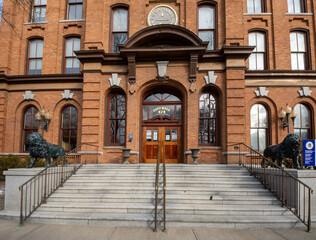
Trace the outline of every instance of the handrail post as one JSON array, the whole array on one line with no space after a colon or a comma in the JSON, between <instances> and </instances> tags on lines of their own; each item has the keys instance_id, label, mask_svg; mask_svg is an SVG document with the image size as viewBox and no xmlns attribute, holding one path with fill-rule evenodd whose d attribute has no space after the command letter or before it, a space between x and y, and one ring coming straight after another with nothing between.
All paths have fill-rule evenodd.
<instances>
[{"instance_id":1,"label":"handrail post","mask_svg":"<svg viewBox=\"0 0 316 240\"><path fill-rule=\"evenodd\" d=\"M47 185L47 167L45 170L45 176L44 191L44 196L43 203L46 203L46 199Z\"/></svg>"},{"instance_id":2,"label":"handrail post","mask_svg":"<svg viewBox=\"0 0 316 240\"><path fill-rule=\"evenodd\" d=\"M23 224L23 185L20 189L21 193L21 198L20 205L21 203L20 208L20 219L19 226L22 226Z\"/></svg>"},{"instance_id":3,"label":"handrail post","mask_svg":"<svg viewBox=\"0 0 316 240\"><path fill-rule=\"evenodd\" d=\"M308 200L308 219L307 228L307 232L310 232L311 228L311 189L309 189L308 192L309 193ZM305 219L304 220L305 222Z\"/></svg>"},{"instance_id":4,"label":"handrail post","mask_svg":"<svg viewBox=\"0 0 316 240\"><path fill-rule=\"evenodd\" d=\"M157 207L158 209L158 187L159 175L159 171L160 155L160 143L158 143L158 147L157 151L158 151L157 155L156 170L156 174L155 178L156 176L155 183L155 209L154 232L157 232L157 228L158 212Z\"/></svg>"}]
</instances>

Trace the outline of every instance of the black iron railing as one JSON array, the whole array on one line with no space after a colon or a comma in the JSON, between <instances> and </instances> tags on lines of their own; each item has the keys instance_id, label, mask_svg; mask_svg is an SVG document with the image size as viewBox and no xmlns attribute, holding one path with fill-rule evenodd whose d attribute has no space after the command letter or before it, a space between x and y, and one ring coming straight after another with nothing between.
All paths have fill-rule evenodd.
<instances>
[{"instance_id":1,"label":"black iron railing","mask_svg":"<svg viewBox=\"0 0 316 240\"><path fill-rule=\"evenodd\" d=\"M52 163L49 167L45 168L26 182L18 187L21 193L20 206L20 225L23 225L23 223L41 204L45 204L48 197L53 193L60 187L62 187L64 182L71 176L85 163L86 163L88 159L90 163L91 161L96 164L98 156L98 146L87 144L83 144L81 145L57 160L57 161Z\"/></svg>"},{"instance_id":2,"label":"black iron railing","mask_svg":"<svg viewBox=\"0 0 316 240\"><path fill-rule=\"evenodd\" d=\"M248 170L250 174L257 178L264 186L267 189L271 192L282 202L282 206L288 208L307 228L308 233L311 228L311 194L313 193L313 189L301 181L283 168L280 167L269 159L265 157L260 153L254 150L245 144L240 143L229 146L234 151L239 154L239 164L243 166Z\"/></svg>"}]
</instances>

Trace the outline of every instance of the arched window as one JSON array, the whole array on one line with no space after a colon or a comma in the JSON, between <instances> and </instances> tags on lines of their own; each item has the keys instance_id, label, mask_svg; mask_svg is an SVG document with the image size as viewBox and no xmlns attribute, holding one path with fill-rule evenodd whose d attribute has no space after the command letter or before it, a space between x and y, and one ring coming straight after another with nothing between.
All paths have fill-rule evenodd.
<instances>
[{"instance_id":1,"label":"arched window","mask_svg":"<svg viewBox=\"0 0 316 240\"><path fill-rule=\"evenodd\" d=\"M204 93L200 96L199 105L199 144L202 145L215 145L217 141L216 135L217 127L216 128L217 122L216 118L217 116L217 105L215 97L212 94L208 93Z\"/></svg>"},{"instance_id":2,"label":"arched window","mask_svg":"<svg viewBox=\"0 0 316 240\"><path fill-rule=\"evenodd\" d=\"M126 101L125 96L119 93L114 93L110 95L109 102L109 120L108 135L109 139L108 141L110 145L123 145L125 144L126 126Z\"/></svg>"},{"instance_id":3,"label":"arched window","mask_svg":"<svg viewBox=\"0 0 316 240\"><path fill-rule=\"evenodd\" d=\"M294 109L297 113L297 117L295 118L294 127L294 133L301 137L302 141L304 139L309 139L312 137L311 134L310 112L310 111L306 105L302 104L297 104L294 108Z\"/></svg>"},{"instance_id":4,"label":"arched window","mask_svg":"<svg viewBox=\"0 0 316 240\"><path fill-rule=\"evenodd\" d=\"M207 50L214 50L216 46L215 41L216 27L216 23L215 19L216 15L216 10L215 6L206 4L201 4L200 6L199 4L198 21L198 35L200 39L209 43L207 47Z\"/></svg>"},{"instance_id":5,"label":"arched window","mask_svg":"<svg viewBox=\"0 0 316 240\"><path fill-rule=\"evenodd\" d=\"M28 74L41 74L42 72L42 67L43 49L43 40L41 39L33 39L29 41L28 63Z\"/></svg>"},{"instance_id":6,"label":"arched window","mask_svg":"<svg viewBox=\"0 0 316 240\"><path fill-rule=\"evenodd\" d=\"M80 69L80 61L77 59L75 54L74 51L80 50L80 38L76 37L66 38L65 55L65 64L64 62L65 69L65 73L70 74L75 73L79 73Z\"/></svg>"},{"instance_id":7,"label":"arched window","mask_svg":"<svg viewBox=\"0 0 316 240\"><path fill-rule=\"evenodd\" d=\"M266 147L268 143L268 113L266 108L261 104L256 104L251 107L250 115L251 127L250 133L251 137L251 148L258 151L263 152Z\"/></svg>"},{"instance_id":8,"label":"arched window","mask_svg":"<svg viewBox=\"0 0 316 240\"><path fill-rule=\"evenodd\" d=\"M34 106L30 106L25 109L23 117L23 133L22 137L23 151L28 151L28 148L26 142L27 136L33 133L34 132L38 132L39 125L39 121L36 120L35 115L37 112L38 114L38 109Z\"/></svg>"},{"instance_id":9,"label":"arched window","mask_svg":"<svg viewBox=\"0 0 316 240\"><path fill-rule=\"evenodd\" d=\"M65 150L66 151L70 151L77 147L77 139L78 119L78 113L77 109L73 106L72 105L68 105L62 110L61 117L61 145Z\"/></svg>"},{"instance_id":10,"label":"arched window","mask_svg":"<svg viewBox=\"0 0 316 240\"><path fill-rule=\"evenodd\" d=\"M309 68L307 38L307 33L298 31L294 31L290 33L290 39L291 59L291 66L292 70L305 70Z\"/></svg>"},{"instance_id":11,"label":"arched window","mask_svg":"<svg viewBox=\"0 0 316 240\"><path fill-rule=\"evenodd\" d=\"M264 70L267 68L266 59L267 59L266 54L266 38L265 33L261 32L252 32L248 34L249 45L252 46L256 46L249 58L249 70Z\"/></svg>"},{"instance_id":12,"label":"arched window","mask_svg":"<svg viewBox=\"0 0 316 240\"><path fill-rule=\"evenodd\" d=\"M128 37L128 33L129 17L128 9L124 7L116 7L112 9L112 25L111 30L112 28L111 40L112 44L111 45L111 50L114 54L119 52L118 44L123 44L127 41Z\"/></svg>"}]
</instances>

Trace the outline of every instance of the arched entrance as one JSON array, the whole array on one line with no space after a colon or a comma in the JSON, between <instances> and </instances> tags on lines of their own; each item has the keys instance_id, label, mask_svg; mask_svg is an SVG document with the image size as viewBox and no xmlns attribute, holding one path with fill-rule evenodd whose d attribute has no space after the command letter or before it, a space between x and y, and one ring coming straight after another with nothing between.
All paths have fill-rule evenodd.
<instances>
[{"instance_id":1,"label":"arched entrance","mask_svg":"<svg viewBox=\"0 0 316 240\"><path fill-rule=\"evenodd\" d=\"M145 94L142 101L142 138L143 136L142 147L143 151L142 160L145 163L154 163L157 161L158 153L158 144L162 145L165 144L165 155L166 163L181 163L182 143L182 123L183 125L182 116L182 98L177 94L172 91L161 90L159 91L150 91ZM161 158L160 161L162 161L162 147L159 149Z\"/></svg>"}]
</instances>

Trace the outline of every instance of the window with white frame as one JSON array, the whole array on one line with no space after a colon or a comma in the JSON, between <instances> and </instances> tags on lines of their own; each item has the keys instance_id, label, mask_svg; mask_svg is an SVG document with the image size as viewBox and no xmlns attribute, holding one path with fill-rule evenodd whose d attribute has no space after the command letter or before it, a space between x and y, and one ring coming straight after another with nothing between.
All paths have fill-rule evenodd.
<instances>
[{"instance_id":1,"label":"window with white frame","mask_svg":"<svg viewBox=\"0 0 316 240\"><path fill-rule=\"evenodd\" d=\"M118 53L119 51L118 44L123 44L127 41L128 37L128 17L129 19L128 13L128 9L126 8L121 7L117 7L112 10L112 34L111 40L112 42L111 49L113 53Z\"/></svg>"},{"instance_id":2,"label":"window with white frame","mask_svg":"<svg viewBox=\"0 0 316 240\"><path fill-rule=\"evenodd\" d=\"M305 139L310 139L311 137L311 130L310 115L310 111L308 107L306 105L302 104L297 104L294 108L294 109L297 113L297 115L294 122L294 134L297 134L302 140Z\"/></svg>"},{"instance_id":3,"label":"window with white frame","mask_svg":"<svg viewBox=\"0 0 316 240\"><path fill-rule=\"evenodd\" d=\"M259 32L252 32L248 34L249 45L252 46L256 46L249 58L249 70L265 70L266 68L266 48L265 37L265 33Z\"/></svg>"},{"instance_id":4,"label":"window with white frame","mask_svg":"<svg viewBox=\"0 0 316 240\"><path fill-rule=\"evenodd\" d=\"M80 69L80 61L77 59L75 54L74 51L80 50L80 38L76 37L66 38L65 58L65 65L64 63L65 69L65 73L70 74L75 73L79 73Z\"/></svg>"},{"instance_id":5,"label":"window with white frame","mask_svg":"<svg viewBox=\"0 0 316 240\"><path fill-rule=\"evenodd\" d=\"M200 39L206 42L208 42L207 50L214 50L215 48L215 7L211 5L206 5L204 4L199 6L198 23L198 35Z\"/></svg>"},{"instance_id":6,"label":"window with white frame","mask_svg":"<svg viewBox=\"0 0 316 240\"><path fill-rule=\"evenodd\" d=\"M307 68L307 53L306 34L302 32L291 32L290 37L291 58L291 66L292 70L306 70Z\"/></svg>"},{"instance_id":7,"label":"window with white frame","mask_svg":"<svg viewBox=\"0 0 316 240\"><path fill-rule=\"evenodd\" d=\"M46 15L46 8L47 0L34 0L33 3L32 22L41 22L45 21Z\"/></svg>"},{"instance_id":8,"label":"window with white frame","mask_svg":"<svg viewBox=\"0 0 316 240\"><path fill-rule=\"evenodd\" d=\"M304 0L287 0L288 6L288 13L301 13L305 12L305 4Z\"/></svg>"},{"instance_id":9,"label":"window with white frame","mask_svg":"<svg viewBox=\"0 0 316 240\"><path fill-rule=\"evenodd\" d=\"M250 13L261 13L263 12L263 8L264 4L263 5L263 0L247 0L247 12Z\"/></svg>"}]
</instances>

